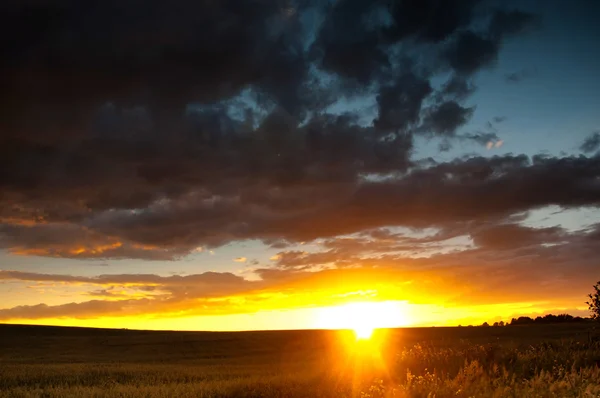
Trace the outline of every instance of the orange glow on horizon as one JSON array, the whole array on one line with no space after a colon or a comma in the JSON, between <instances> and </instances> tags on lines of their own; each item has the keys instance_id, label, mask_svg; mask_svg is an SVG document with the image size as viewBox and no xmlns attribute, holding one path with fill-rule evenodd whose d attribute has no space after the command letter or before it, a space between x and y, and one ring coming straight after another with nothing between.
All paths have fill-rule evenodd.
<instances>
[{"instance_id":1,"label":"orange glow on horizon","mask_svg":"<svg viewBox=\"0 0 600 398\"><path fill-rule=\"evenodd\" d=\"M46 325L157 330L217 331L311 329L343 329L355 332L348 334L354 342L366 340L357 340L356 330L363 336L370 329L374 331L372 339L383 329L399 327L412 327L472 325L478 325L484 322L505 321L522 314L542 314L547 311L543 304L527 302L504 304L490 304L455 306L445 306L437 304L416 304L406 301L374 301L352 302L335 306L324 306L281 309L273 308L260 310L250 307L243 313L220 313L194 314L185 306L175 308L171 306L155 308L153 312L132 314L120 313L107 313L75 317L64 316L27 318L17 317L1 320L5 323ZM180 310L180 316L175 315L174 310ZM20 304L14 301L11 306ZM361 312L367 314L361 317ZM61 304L52 302L52 305ZM117 300L123 297L113 298Z\"/></svg>"},{"instance_id":2,"label":"orange glow on horizon","mask_svg":"<svg viewBox=\"0 0 600 398\"><path fill-rule=\"evenodd\" d=\"M390 268L362 269L325 270L287 279L264 282L228 278L225 283L212 286L207 292L205 285L192 279L139 275L133 277L117 274L100 278L22 273L27 279L19 279L20 272L5 271L4 278L22 289L27 289L28 295L11 296L4 303L6 311L0 322L52 325L163 330L229 331L236 330L344 329L354 331L348 334L353 343L376 339L381 329L404 327L479 325L484 322L509 321L512 317L537 315L574 309L584 311L579 298L552 302L529 293L510 296L494 290L482 291L479 285L456 280L440 271L409 272ZM107 247L91 247L74 250L103 250ZM77 313L71 311L79 306ZM41 301L46 306L37 306Z\"/></svg>"}]
</instances>

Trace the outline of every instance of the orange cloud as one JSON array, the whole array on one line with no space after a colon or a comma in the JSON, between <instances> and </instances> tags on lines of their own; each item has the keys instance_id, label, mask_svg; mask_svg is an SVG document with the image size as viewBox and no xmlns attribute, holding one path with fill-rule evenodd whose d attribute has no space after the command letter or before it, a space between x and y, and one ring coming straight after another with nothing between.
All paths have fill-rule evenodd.
<instances>
[{"instance_id":1,"label":"orange cloud","mask_svg":"<svg viewBox=\"0 0 600 398\"><path fill-rule=\"evenodd\" d=\"M412 305L458 308L487 305L509 305L513 303L535 303L537 311L564 306L575 308L584 301L587 289L596 276L598 256L591 255L597 244L597 231L592 229L570 233L560 228L534 228L513 224L470 226L469 245L452 243L457 237L464 238L465 230L458 227L451 231L432 231L428 234L410 236L388 230L374 231L356 236L325 240L308 251L279 252L267 267L253 269L249 279L231 273L207 272L202 274L163 276L148 274L101 275L94 277L32 273L16 271L0 271L0 281L19 281L80 286L97 299L89 302L60 304L48 306L22 305L0 310L0 319L45 319L49 317L88 318L111 316L142 316L173 317L246 314L267 310L286 310L337 305L357 299L404 301ZM417 251L430 249L432 244L437 249L428 256L407 256L405 246Z\"/></svg>"}]
</instances>

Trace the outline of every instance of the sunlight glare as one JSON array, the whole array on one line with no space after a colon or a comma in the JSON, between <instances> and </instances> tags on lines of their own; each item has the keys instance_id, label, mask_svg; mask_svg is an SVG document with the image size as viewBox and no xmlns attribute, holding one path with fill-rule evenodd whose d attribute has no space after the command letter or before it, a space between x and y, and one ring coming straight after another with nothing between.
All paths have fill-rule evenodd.
<instances>
[{"instance_id":1,"label":"sunlight glare","mask_svg":"<svg viewBox=\"0 0 600 398\"><path fill-rule=\"evenodd\" d=\"M372 335L374 328L369 326L359 326L354 328L354 332L357 340L365 339L370 339Z\"/></svg>"},{"instance_id":2,"label":"sunlight glare","mask_svg":"<svg viewBox=\"0 0 600 398\"><path fill-rule=\"evenodd\" d=\"M357 340L368 339L372 336L374 329L383 328L390 328L404 326L408 325L405 308L406 303L397 301L390 301L376 302L354 302L334 307L319 308L317 316L316 323L316 327L327 329L348 329L353 330Z\"/></svg>"}]
</instances>

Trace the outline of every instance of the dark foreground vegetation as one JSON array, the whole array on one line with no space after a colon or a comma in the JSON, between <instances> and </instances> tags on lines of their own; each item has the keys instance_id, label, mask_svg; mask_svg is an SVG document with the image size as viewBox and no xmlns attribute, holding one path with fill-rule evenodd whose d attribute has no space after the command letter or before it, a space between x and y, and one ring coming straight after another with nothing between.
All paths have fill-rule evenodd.
<instances>
[{"instance_id":1,"label":"dark foreground vegetation","mask_svg":"<svg viewBox=\"0 0 600 398\"><path fill-rule=\"evenodd\" d=\"M225 333L195 332L159 332L0 325L0 397L356 397L600 397L600 344L590 340L590 322L550 325L535 324L498 328L419 328L378 331L370 341L355 341L352 333L331 331L281 331Z\"/></svg>"}]
</instances>

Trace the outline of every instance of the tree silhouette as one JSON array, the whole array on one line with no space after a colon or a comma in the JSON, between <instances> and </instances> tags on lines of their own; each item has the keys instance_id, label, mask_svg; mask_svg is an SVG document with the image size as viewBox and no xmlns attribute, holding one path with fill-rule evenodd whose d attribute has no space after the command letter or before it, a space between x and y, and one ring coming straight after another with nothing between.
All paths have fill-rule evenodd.
<instances>
[{"instance_id":1,"label":"tree silhouette","mask_svg":"<svg viewBox=\"0 0 600 398\"><path fill-rule=\"evenodd\" d=\"M591 314L591 318L596 320L600 320L600 281L593 286L595 291L587 296L591 299L585 303L588 304Z\"/></svg>"},{"instance_id":2,"label":"tree silhouette","mask_svg":"<svg viewBox=\"0 0 600 398\"><path fill-rule=\"evenodd\" d=\"M534 323L534 321L531 317L521 316L517 318L512 318L510 325L521 325Z\"/></svg>"}]
</instances>

